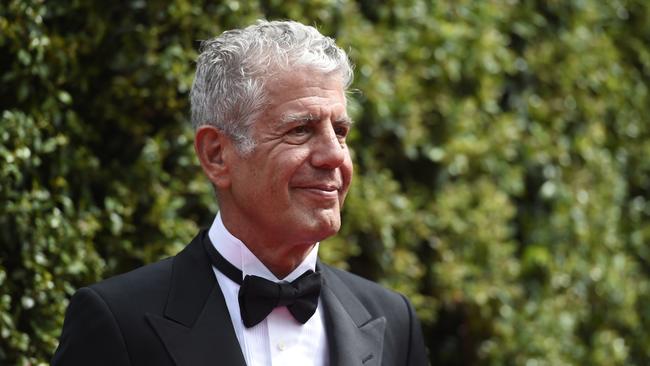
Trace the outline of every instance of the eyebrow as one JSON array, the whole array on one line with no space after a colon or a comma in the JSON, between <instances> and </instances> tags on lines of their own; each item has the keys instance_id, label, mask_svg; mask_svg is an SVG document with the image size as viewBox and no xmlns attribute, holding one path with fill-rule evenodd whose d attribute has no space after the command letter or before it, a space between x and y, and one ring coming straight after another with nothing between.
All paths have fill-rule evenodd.
<instances>
[{"instance_id":1,"label":"eyebrow","mask_svg":"<svg viewBox=\"0 0 650 366\"><path fill-rule=\"evenodd\" d=\"M311 113L290 113L281 117L280 122L283 124L287 124L295 122L300 122L311 123L320 121L321 119L320 117ZM353 120L346 115L333 120L333 123L340 125L345 125L349 126L353 124Z\"/></svg>"}]
</instances>

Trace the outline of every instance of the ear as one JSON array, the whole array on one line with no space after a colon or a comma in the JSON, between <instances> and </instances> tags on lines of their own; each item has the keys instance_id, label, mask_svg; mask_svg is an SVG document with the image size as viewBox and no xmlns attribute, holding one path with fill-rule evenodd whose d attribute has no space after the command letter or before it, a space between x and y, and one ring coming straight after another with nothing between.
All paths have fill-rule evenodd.
<instances>
[{"instance_id":1,"label":"ear","mask_svg":"<svg viewBox=\"0 0 650 366\"><path fill-rule=\"evenodd\" d=\"M217 189L224 189L229 188L231 182L230 175L228 153L233 147L231 142L227 135L214 126L204 125L197 129L195 136L194 146L202 168L209 180L214 184Z\"/></svg>"}]
</instances>

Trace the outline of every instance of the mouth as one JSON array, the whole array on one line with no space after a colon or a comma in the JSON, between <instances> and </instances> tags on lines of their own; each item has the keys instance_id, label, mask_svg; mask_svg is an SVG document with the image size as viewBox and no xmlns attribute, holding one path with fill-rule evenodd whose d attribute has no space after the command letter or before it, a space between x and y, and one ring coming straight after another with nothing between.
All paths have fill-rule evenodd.
<instances>
[{"instance_id":1,"label":"mouth","mask_svg":"<svg viewBox=\"0 0 650 366\"><path fill-rule=\"evenodd\" d=\"M316 184L312 185L304 185L297 187L300 190L321 199L328 199L326 200L334 199L338 199L340 190L340 185L336 184Z\"/></svg>"}]
</instances>

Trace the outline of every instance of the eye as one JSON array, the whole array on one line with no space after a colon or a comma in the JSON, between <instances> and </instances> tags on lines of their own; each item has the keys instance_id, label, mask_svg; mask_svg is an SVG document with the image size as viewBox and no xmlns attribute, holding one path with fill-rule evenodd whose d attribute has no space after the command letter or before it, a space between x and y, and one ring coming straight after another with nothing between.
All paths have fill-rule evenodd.
<instances>
[{"instance_id":1,"label":"eye","mask_svg":"<svg viewBox=\"0 0 650 366\"><path fill-rule=\"evenodd\" d=\"M344 137L346 137L349 131L349 128L345 126L338 126L334 128L334 130L337 136Z\"/></svg>"},{"instance_id":2,"label":"eye","mask_svg":"<svg viewBox=\"0 0 650 366\"><path fill-rule=\"evenodd\" d=\"M311 127L307 125L300 125L291 129L289 132L290 135L295 135L299 136L304 135L310 132L311 131Z\"/></svg>"}]
</instances>

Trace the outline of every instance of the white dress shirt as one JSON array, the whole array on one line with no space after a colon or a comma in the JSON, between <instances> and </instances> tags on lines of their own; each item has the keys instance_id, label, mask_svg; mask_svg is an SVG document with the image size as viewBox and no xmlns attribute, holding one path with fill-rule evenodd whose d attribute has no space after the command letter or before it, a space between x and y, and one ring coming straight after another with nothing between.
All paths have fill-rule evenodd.
<instances>
[{"instance_id":1,"label":"white dress shirt","mask_svg":"<svg viewBox=\"0 0 650 366\"><path fill-rule=\"evenodd\" d=\"M248 366L289 366L293 365L308 366L328 366L328 348L321 299L315 314L303 325L295 320L286 307L277 307L261 323L249 328L245 327L242 320L238 300L239 284L231 280L217 269L213 267L216 278L223 293L237 338ZM218 212L208 232L209 238L218 252L229 262L242 271L242 276L255 275L276 282L281 281L245 246L243 242L232 235L223 224L220 214ZM315 270L319 243L317 243L302 263L282 281L292 281L309 269Z\"/></svg>"}]
</instances>

